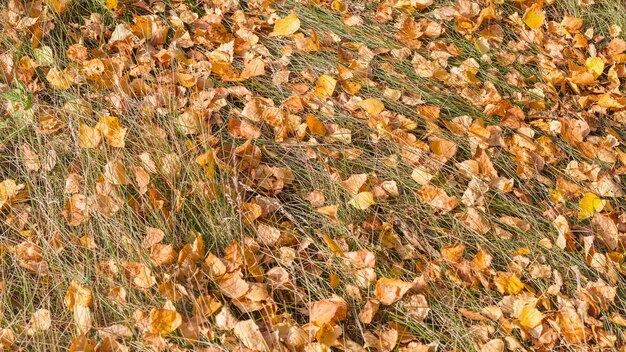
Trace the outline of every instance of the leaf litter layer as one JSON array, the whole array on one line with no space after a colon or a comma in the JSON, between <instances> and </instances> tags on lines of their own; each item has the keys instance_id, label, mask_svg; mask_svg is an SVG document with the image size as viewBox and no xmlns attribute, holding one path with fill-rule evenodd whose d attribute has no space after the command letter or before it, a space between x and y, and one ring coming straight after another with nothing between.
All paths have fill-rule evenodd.
<instances>
[{"instance_id":1,"label":"leaf litter layer","mask_svg":"<svg viewBox=\"0 0 626 352\"><path fill-rule=\"evenodd\" d=\"M622 176L626 171L625 133L626 101L621 84L626 76L623 5L620 1L386 0L379 2L308 1L200 1L52 0L28 2L9 0L0 6L0 220L0 350L47 351L413 351L623 350L626 324L623 284L626 222Z\"/></svg>"}]
</instances>

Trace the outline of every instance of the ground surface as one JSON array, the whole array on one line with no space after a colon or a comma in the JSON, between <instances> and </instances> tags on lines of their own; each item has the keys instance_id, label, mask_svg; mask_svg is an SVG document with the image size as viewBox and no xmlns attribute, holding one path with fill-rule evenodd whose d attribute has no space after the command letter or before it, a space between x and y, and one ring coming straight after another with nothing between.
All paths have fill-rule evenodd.
<instances>
[{"instance_id":1,"label":"ground surface","mask_svg":"<svg viewBox=\"0 0 626 352\"><path fill-rule=\"evenodd\" d=\"M622 178L626 170L626 99L623 88L626 71L625 10L621 1L385 0L380 2L212 1L51 0L30 2L7 0L0 7L0 349L23 351L199 351L240 350L309 351L412 351L619 350L625 343L626 216Z\"/></svg>"}]
</instances>

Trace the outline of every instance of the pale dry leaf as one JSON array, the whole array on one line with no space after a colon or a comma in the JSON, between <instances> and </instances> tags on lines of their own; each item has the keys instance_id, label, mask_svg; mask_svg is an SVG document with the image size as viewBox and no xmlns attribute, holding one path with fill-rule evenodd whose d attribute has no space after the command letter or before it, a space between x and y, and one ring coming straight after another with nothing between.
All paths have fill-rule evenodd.
<instances>
[{"instance_id":1,"label":"pale dry leaf","mask_svg":"<svg viewBox=\"0 0 626 352\"><path fill-rule=\"evenodd\" d=\"M249 320L241 321L237 322L234 326L233 331L235 335L243 344L243 345L252 350L261 351L266 350L266 344L265 340L258 327L254 320L250 319Z\"/></svg>"},{"instance_id":2,"label":"pale dry leaf","mask_svg":"<svg viewBox=\"0 0 626 352\"><path fill-rule=\"evenodd\" d=\"M353 198L349 200L348 204L357 209L361 210L365 210L376 203L374 199L373 195L371 192L365 191L367 192L361 192L355 195Z\"/></svg>"},{"instance_id":3,"label":"pale dry leaf","mask_svg":"<svg viewBox=\"0 0 626 352\"><path fill-rule=\"evenodd\" d=\"M45 309L39 309L32 313L30 319L30 324L29 328L31 329L33 333L46 331L49 330L52 325L51 316L49 310Z\"/></svg>"},{"instance_id":4,"label":"pale dry leaf","mask_svg":"<svg viewBox=\"0 0 626 352\"><path fill-rule=\"evenodd\" d=\"M165 234L162 230L155 228L151 227L147 227L146 232L146 234L142 242L142 245L147 248L149 248L162 241L165 235Z\"/></svg>"}]
</instances>

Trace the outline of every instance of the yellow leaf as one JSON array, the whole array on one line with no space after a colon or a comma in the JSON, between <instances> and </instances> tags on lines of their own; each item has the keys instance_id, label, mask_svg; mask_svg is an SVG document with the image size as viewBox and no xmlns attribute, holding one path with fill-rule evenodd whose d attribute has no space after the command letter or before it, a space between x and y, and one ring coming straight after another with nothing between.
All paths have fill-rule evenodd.
<instances>
[{"instance_id":1,"label":"yellow leaf","mask_svg":"<svg viewBox=\"0 0 626 352\"><path fill-rule=\"evenodd\" d=\"M67 10L70 5L72 1L70 0L49 0L48 3L57 13L62 14Z\"/></svg>"},{"instance_id":2,"label":"yellow leaf","mask_svg":"<svg viewBox=\"0 0 626 352\"><path fill-rule=\"evenodd\" d=\"M343 251L335 241L327 235L323 234L325 235L322 235L322 238L330 249L337 255L342 257L346 256L345 255Z\"/></svg>"},{"instance_id":3,"label":"yellow leaf","mask_svg":"<svg viewBox=\"0 0 626 352\"><path fill-rule=\"evenodd\" d=\"M525 306L522 310L519 316L519 324L524 327L530 330L536 327L540 324L544 317L543 315L537 308L529 306Z\"/></svg>"},{"instance_id":4,"label":"yellow leaf","mask_svg":"<svg viewBox=\"0 0 626 352\"><path fill-rule=\"evenodd\" d=\"M579 219L586 219L594 215L595 212L599 212L606 206L606 201L602 199L596 195L588 192L582 197L579 203L579 207L580 209L578 215Z\"/></svg>"},{"instance_id":5,"label":"yellow leaf","mask_svg":"<svg viewBox=\"0 0 626 352\"><path fill-rule=\"evenodd\" d=\"M384 105L380 100L373 98L369 98L359 102L359 106L365 110L368 114L373 115L377 115L384 110L385 106Z\"/></svg>"},{"instance_id":6,"label":"yellow leaf","mask_svg":"<svg viewBox=\"0 0 626 352\"><path fill-rule=\"evenodd\" d=\"M125 142L124 140L126 135L127 129L122 127L118 118L114 116L105 116L100 119L95 128L101 131L109 145L116 147L121 148L125 146Z\"/></svg>"},{"instance_id":7,"label":"yellow leaf","mask_svg":"<svg viewBox=\"0 0 626 352\"><path fill-rule=\"evenodd\" d=\"M46 78L52 87L59 90L65 90L70 88L72 81L72 77L68 74L66 72L62 71L55 67L53 67L47 72Z\"/></svg>"},{"instance_id":8,"label":"yellow leaf","mask_svg":"<svg viewBox=\"0 0 626 352\"><path fill-rule=\"evenodd\" d=\"M314 94L320 98L325 99L333 95L337 82L334 78L327 75L321 75L317 81L315 91L314 89Z\"/></svg>"},{"instance_id":9,"label":"yellow leaf","mask_svg":"<svg viewBox=\"0 0 626 352\"><path fill-rule=\"evenodd\" d=\"M513 295L518 293L522 291L525 286L524 284L515 273L503 272L499 272L495 278L494 277L494 282L498 291L506 295Z\"/></svg>"},{"instance_id":10,"label":"yellow leaf","mask_svg":"<svg viewBox=\"0 0 626 352\"><path fill-rule=\"evenodd\" d=\"M371 192L360 192L349 201L348 204L349 204L355 208L360 210L364 210L368 208L375 203L373 196Z\"/></svg>"},{"instance_id":11,"label":"yellow leaf","mask_svg":"<svg viewBox=\"0 0 626 352\"><path fill-rule=\"evenodd\" d=\"M174 310L164 309L153 309L150 313L150 332L155 334L166 335L170 334L174 331L181 325L182 321L182 317L179 313Z\"/></svg>"},{"instance_id":12,"label":"yellow leaf","mask_svg":"<svg viewBox=\"0 0 626 352\"><path fill-rule=\"evenodd\" d=\"M95 148L99 145L101 140L101 136L100 132L96 129L89 126L81 122L79 128L79 146L87 149L91 148Z\"/></svg>"},{"instance_id":13,"label":"yellow leaf","mask_svg":"<svg viewBox=\"0 0 626 352\"><path fill-rule=\"evenodd\" d=\"M282 19L280 19L275 22L274 29L270 35L275 36L287 36L292 34L296 32L300 27L300 21L297 16L293 13L292 13Z\"/></svg>"},{"instance_id":14,"label":"yellow leaf","mask_svg":"<svg viewBox=\"0 0 626 352\"><path fill-rule=\"evenodd\" d=\"M118 0L106 0L106 6L109 10L113 10L117 8L118 6Z\"/></svg>"},{"instance_id":15,"label":"yellow leaf","mask_svg":"<svg viewBox=\"0 0 626 352\"><path fill-rule=\"evenodd\" d=\"M594 74L594 78L596 78L600 76L603 72L604 68L604 61L599 57L591 57L586 60L585 64L586 68L592 72Z\"/></svg>"},{"instance_id":16,"label":"yellow leaf","mask_svg":"<svg viewBox=\"0 0 626 352\"><path fill-rule=\"evenodd\" d=\"M423 185L427 185L434 176L423 168L422 167L418 167L418 168L413 169L411 176L413 180L415 180L418 184Z\"/></svg>"},{"instance_id":17,"label":"yellow leaf","mask_svg":"<svg viewBox=\"0 0 626 352\"><path fill-rule=\"evenodd\" d=\"M524 15L523 20L524 22L529 28L534 29L538 28L544 23L545 13L538 4L535 4L529 8Z\"/></svg>"},{"instance_id":18,"label":"yellow leaf","mask_svg":"<svg viewBox=\"0 0 626 352\"><path fill-rule=\"evenodd\" d=\"M618 98L613 97L610 93L604 93L599 96L597 103L597 105L604 108L613 109L623 109L626 105L626 98L622 97L616 97Z\"/></svg>"}]
</instances>

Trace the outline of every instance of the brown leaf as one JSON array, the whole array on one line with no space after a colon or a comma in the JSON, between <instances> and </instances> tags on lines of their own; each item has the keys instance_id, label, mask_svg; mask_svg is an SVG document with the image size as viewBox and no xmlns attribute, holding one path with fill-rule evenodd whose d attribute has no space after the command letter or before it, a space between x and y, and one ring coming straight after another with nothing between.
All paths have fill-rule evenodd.
<instances>
[{"instance_id":1,"label":"brown leaf","mask_svg":"<svg viewBox=\"0 0 626 352\"><path fill-rule=\"evenodd\" d=\"M480 351L483 352L504 352L505 350L505 345L503 340L499 339L493 339L482 345Z\"/></svg>"},{"instance_id":2,"label":"brown leaf","mask_svg":"<svg viewBox=\"0 0 626 352\"><path fill-rule=\"evenodd\" d=\"M279 239L281 235L280 230L274 227L270 226L260 223L257 227L257 240L262 244L269 246L274 246Z\"/></svg>"},{"instance_id":3,"label":"brown leaf","mask_svg":"<svg viewBox=\"0 0 626 352\"><path fill-rule=\"evenodd\" d=\"M589 334L585 330L584 324L582 320L574 308L565 306L559 311L556 316L556 321L561 330L561 334L565 337L565 340L569 343L573 344L577 344L585 341L586 334Z\"/></svg>"},{"instance_id":4,"label":"brown leaf","mask_svg":"<svg viewBox=\"0 0 626 352\"><path fill-rule=\"evenodd\" d=\"M76 306L81 305L79 306L90 307L93 299L92 291L87 287L82 285L76 281L72 281L68 289L64 298L64 303L72 312Z\"/></svg>"},{"instance_id":5,"label":"brown leaf","mask_svg":"<svg viewBox=\"0 0 626 352\"><path fill-rule=\"evenodd\" d=\"M50 272L48 264L45 260L44 255L43 249L39 246L29 241L23 241L15 247L15 253L17 257L18 262L20 266L35 273L39 275L48 275Z\"/></svg>"},{"instance_id":6,"label":"brown leaf","mask_svg":"<svg viewBox=\"0 0 626 352\"><path fill-rule=\"evenodd\" d=\"M155 266L159 266L171 264L175 262L178 257L178 253L171 244L164 244L156 243L151 246L150 251L150 258Z\"/></svg>"},{"instance_id":7,"label":"brown leaf","mask_svg":"<svg viewBox=\"0 0 626 352\"><path fill-rule=\"evenodd\" d=\"M427 317L430 310L428 303L424 295L420 294L415 294L410 296L403 301L403 306L409 316L419 321L423 321Z\"/></svg>"},{"instance_id":8,"label":"brown leaf","mask_svg":"<svg viewBox=\"0 0 626 352\"><path fill-rule=\"evenodd\" d=\"M265 62L259 57L257 57L247 62L244 68L240 74L240 79L244 80L252 77L265 75Z\"/></svg>"},{"instance_id":9,"label":"brown leaf","mask_svg":"<svg viewBox=\"0 0 626 352\"><path fill-rule=\"evenodd\" d=\"M125 274L137 288L146 289L151 287L156 284L156 280L152 274L151 270L143 264L138 262L123 262L122 265Z\"/></svg>"},{"instance_id":10,"label":"brown leaf","mask_svg":"<svg viewBox=\"0 0 626 352\"><path fill-rule=\"evenodd\" d=\"M445 214L458 206L460 202L456 197L452 196L448 196L444 190L429 184L425 184L419 189L417 193L420 201L429 205L435 209L440 211Z\"/></svg>"}]
</instances>

